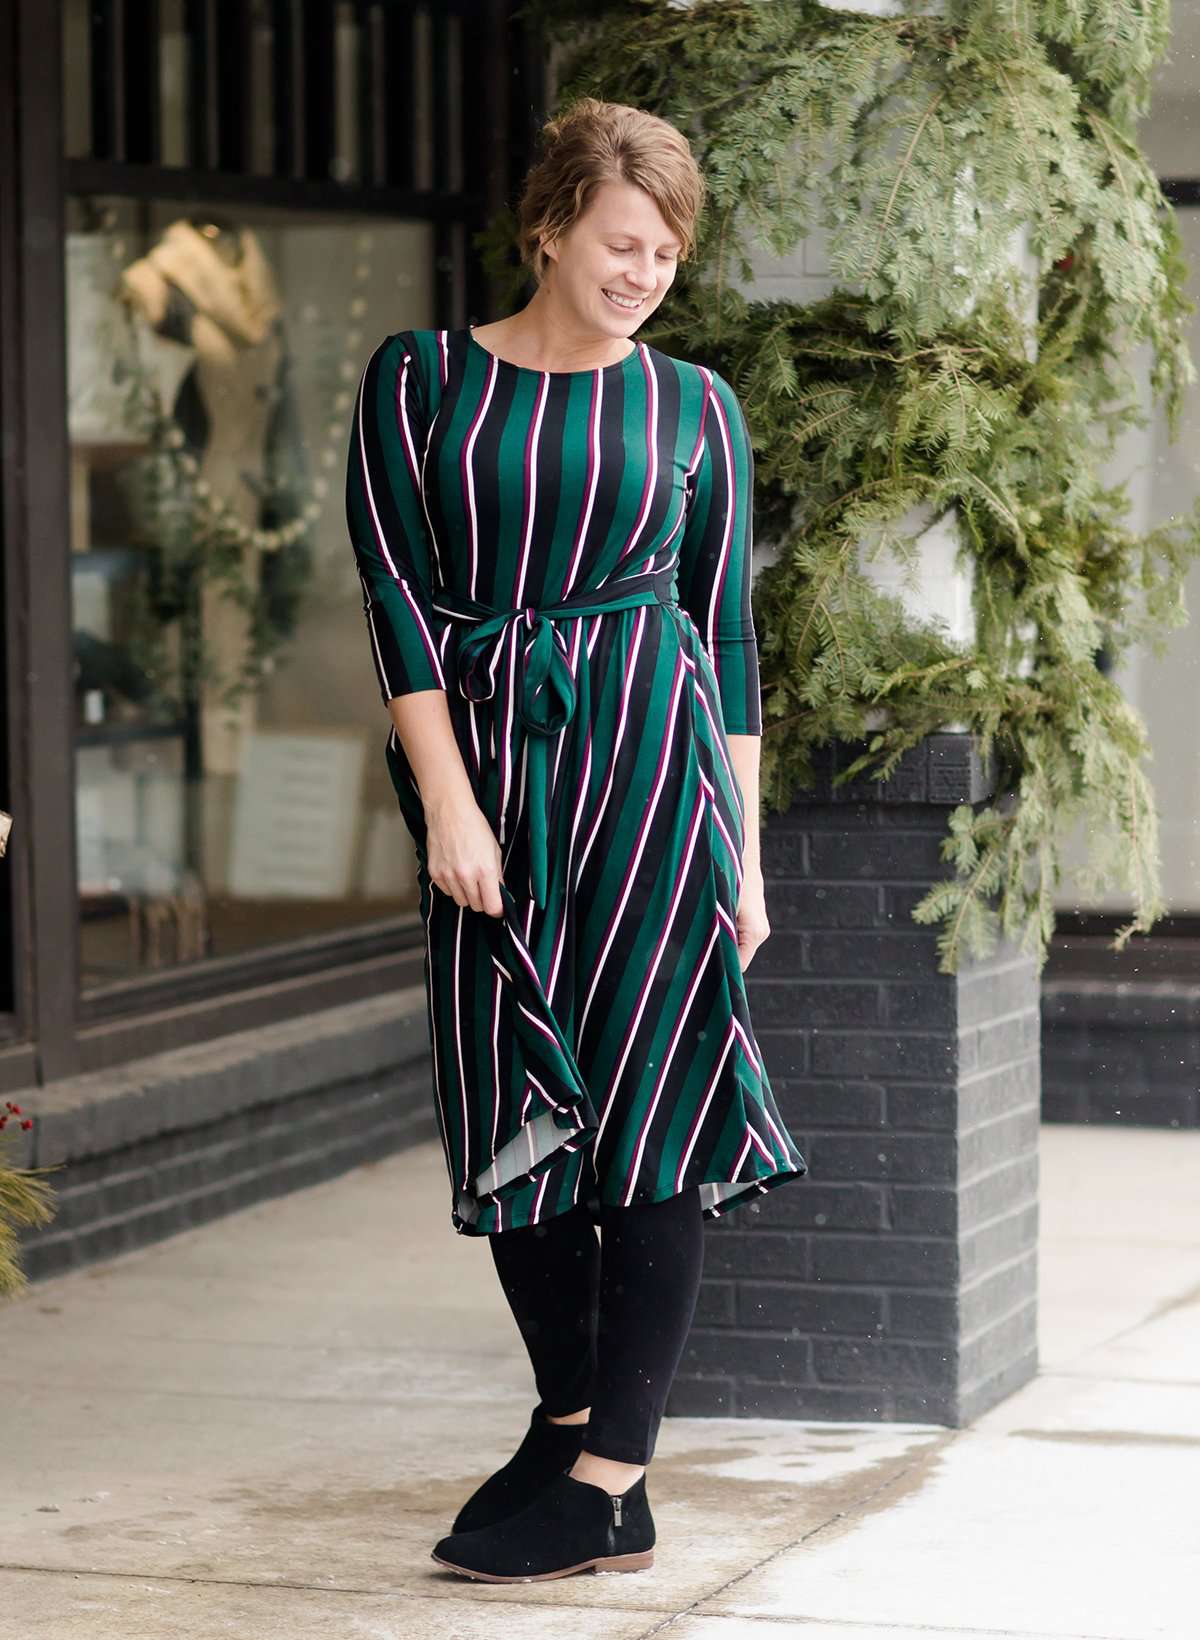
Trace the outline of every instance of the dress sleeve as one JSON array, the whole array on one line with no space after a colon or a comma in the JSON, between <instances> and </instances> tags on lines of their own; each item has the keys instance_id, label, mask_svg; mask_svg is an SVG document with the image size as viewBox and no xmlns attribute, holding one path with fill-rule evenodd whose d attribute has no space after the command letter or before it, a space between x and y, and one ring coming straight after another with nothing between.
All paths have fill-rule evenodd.
<instances>
[{"instance_id":1,"label":"dress sleeve","mask_svg":"<svg viewBox=\"0 0 1200 1640\"><path fill-rule=\"evenodd\" d=\"M689 483L687 508L677 580L679 600L697 627L717 678L726 733L759 735L762 731L759 667L751 602L754 461L748 428L739 401L729 384L716 372L704 372L711 380L706 390L699 464Z\"/></svg>"},{"instance_id":2,"label":"dress sleeve","mask_svg":"<svg viewBox=\"0 0 1200 1640\"><path fill-rule=\"evenodd\" d=\"M383 700L422 690L447 687L437 647L431 601L434 580L420 473L427 435L427 420L414 359L401 334L382 341L368 360L356 396L347 469L347 521L361 583L372 654Z\"/></svg>"}]
</instances>

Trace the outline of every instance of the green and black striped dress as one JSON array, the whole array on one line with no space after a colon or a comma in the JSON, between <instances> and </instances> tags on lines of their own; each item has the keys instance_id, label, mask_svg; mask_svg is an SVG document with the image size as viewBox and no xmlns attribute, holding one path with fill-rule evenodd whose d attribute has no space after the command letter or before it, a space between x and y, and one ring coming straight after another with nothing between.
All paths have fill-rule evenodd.
<instances>
[{"instance_id":1,"label":"green and black striped dress","mask_svg":"<svg viewBox=\"0 0 1200 1640\"><path fill-rule=\"evenodd\" d=\"M581 1200L626 1205L663 1199L698 1184L704 1214L711 1218L809 1171L777 1108L750 1020L735 934L746 820L726 735L761 733L758 663L750 604L753 454L738 398L720 375L640 343L621 362L584 371L546 372L498 359L467 330L412 329L388 337L369 358L357 395L348 468L347 511L381 697L442 689L473 791L501 846L503 918L461 907L428 879L423 806L399 737L389 725L385 758L417 852L435 1094L457 1232L481 1235L547 1220Z\"/></svg>"}]
</instances>

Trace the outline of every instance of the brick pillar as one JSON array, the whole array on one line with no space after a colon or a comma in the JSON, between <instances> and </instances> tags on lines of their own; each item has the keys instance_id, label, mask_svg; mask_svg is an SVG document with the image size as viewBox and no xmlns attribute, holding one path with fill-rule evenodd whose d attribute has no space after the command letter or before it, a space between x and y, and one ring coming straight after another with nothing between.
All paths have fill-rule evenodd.
<instances>
[{"instance_id":1,"label":"brick pillar","mask_svg":"<svg viewBox=\"0 0 1200 1640\"><path fill-rule=\"evenodd\" d=\"M951 975L938 973L937 929L912 922L911 907L949 868L939 854L951 804L985 802L989 789L965 734L930 736L884 784L868 780L833 789L828 774L853 751L830 748L821 783L782 814L763 818L762 853L770 934L747 973L751 1014L780 1106L811 1173L707 1225L705 1270L698 1310L667 1408L669 1413L966 1424L1036 1372L1036 1266L1039 1104L1039 983L1034 960L1007 946Z\"/></svg>"}]
</instances>

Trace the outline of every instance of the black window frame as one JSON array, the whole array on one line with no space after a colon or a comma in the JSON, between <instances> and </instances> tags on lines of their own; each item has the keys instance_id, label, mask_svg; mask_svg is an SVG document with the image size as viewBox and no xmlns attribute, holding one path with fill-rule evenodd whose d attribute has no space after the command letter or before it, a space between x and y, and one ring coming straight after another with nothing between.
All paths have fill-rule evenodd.
<instances>
[{"instance_id":1,"label":"black window frame","mask_svg":"<svg viewBox=\"0 0 1200 1640\"><path fill-rule=\"evenodd\" d=\"M433 283L438 321L456 327L491 317L490 290L471 239L508 202L531 157L547 84L544 43L515 0L384 0L394 12L425 10L433 21L437 131L447 118L446 77L438 67L450 10L463 16L459 138L464 188L448 187L449 143L434 143L435 173L429 190L371 179L342 184L316 173L305 156L328 138L331 113L313 105L275 123L275 175L247 174L247 121L228 77L208 80L220 84L221 116L192 122L186 168L153 163L159 114L152 97L126 118L114 96L94 100L91 141L103 154L70 158L64 151L62 61L63 0L19 0L0 10L0 610L4 643L0 729L0 805L16 817L7 856L0 863L0 1092L56 1079L422 982L422 934L411 918L372 924L144 975L83 992L80 984L66 394L65 223L68 196L92 194L146 201L168 199L429 222L433 229ZM145 46L135 25L148 9L134 0L109 0L91 9L102 49L111 52L117 80L145 71ZM327 50L334 0L283 0L278 13L313 35L298 41L300 53ZM385 163L394 173L403 145L389 130Z\"/></svg>"}]
</instances>

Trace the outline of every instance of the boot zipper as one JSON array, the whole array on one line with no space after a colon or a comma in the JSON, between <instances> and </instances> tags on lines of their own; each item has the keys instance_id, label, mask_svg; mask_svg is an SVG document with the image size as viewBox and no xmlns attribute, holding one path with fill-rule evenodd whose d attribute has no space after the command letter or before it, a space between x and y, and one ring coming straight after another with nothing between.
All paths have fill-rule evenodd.
<instances>
[{"instance_id":1,"label":"boot zipper","mask_svg":"<svg viewBox=\"0 0 1200 1640\"><path fill-rule=\"evenodd\" d=\"M620 1527L622 1523L622 1500L620 1496L610 1495L613 1506L614 1520L615 1527Z\"/></svg>"}]
</instances>

